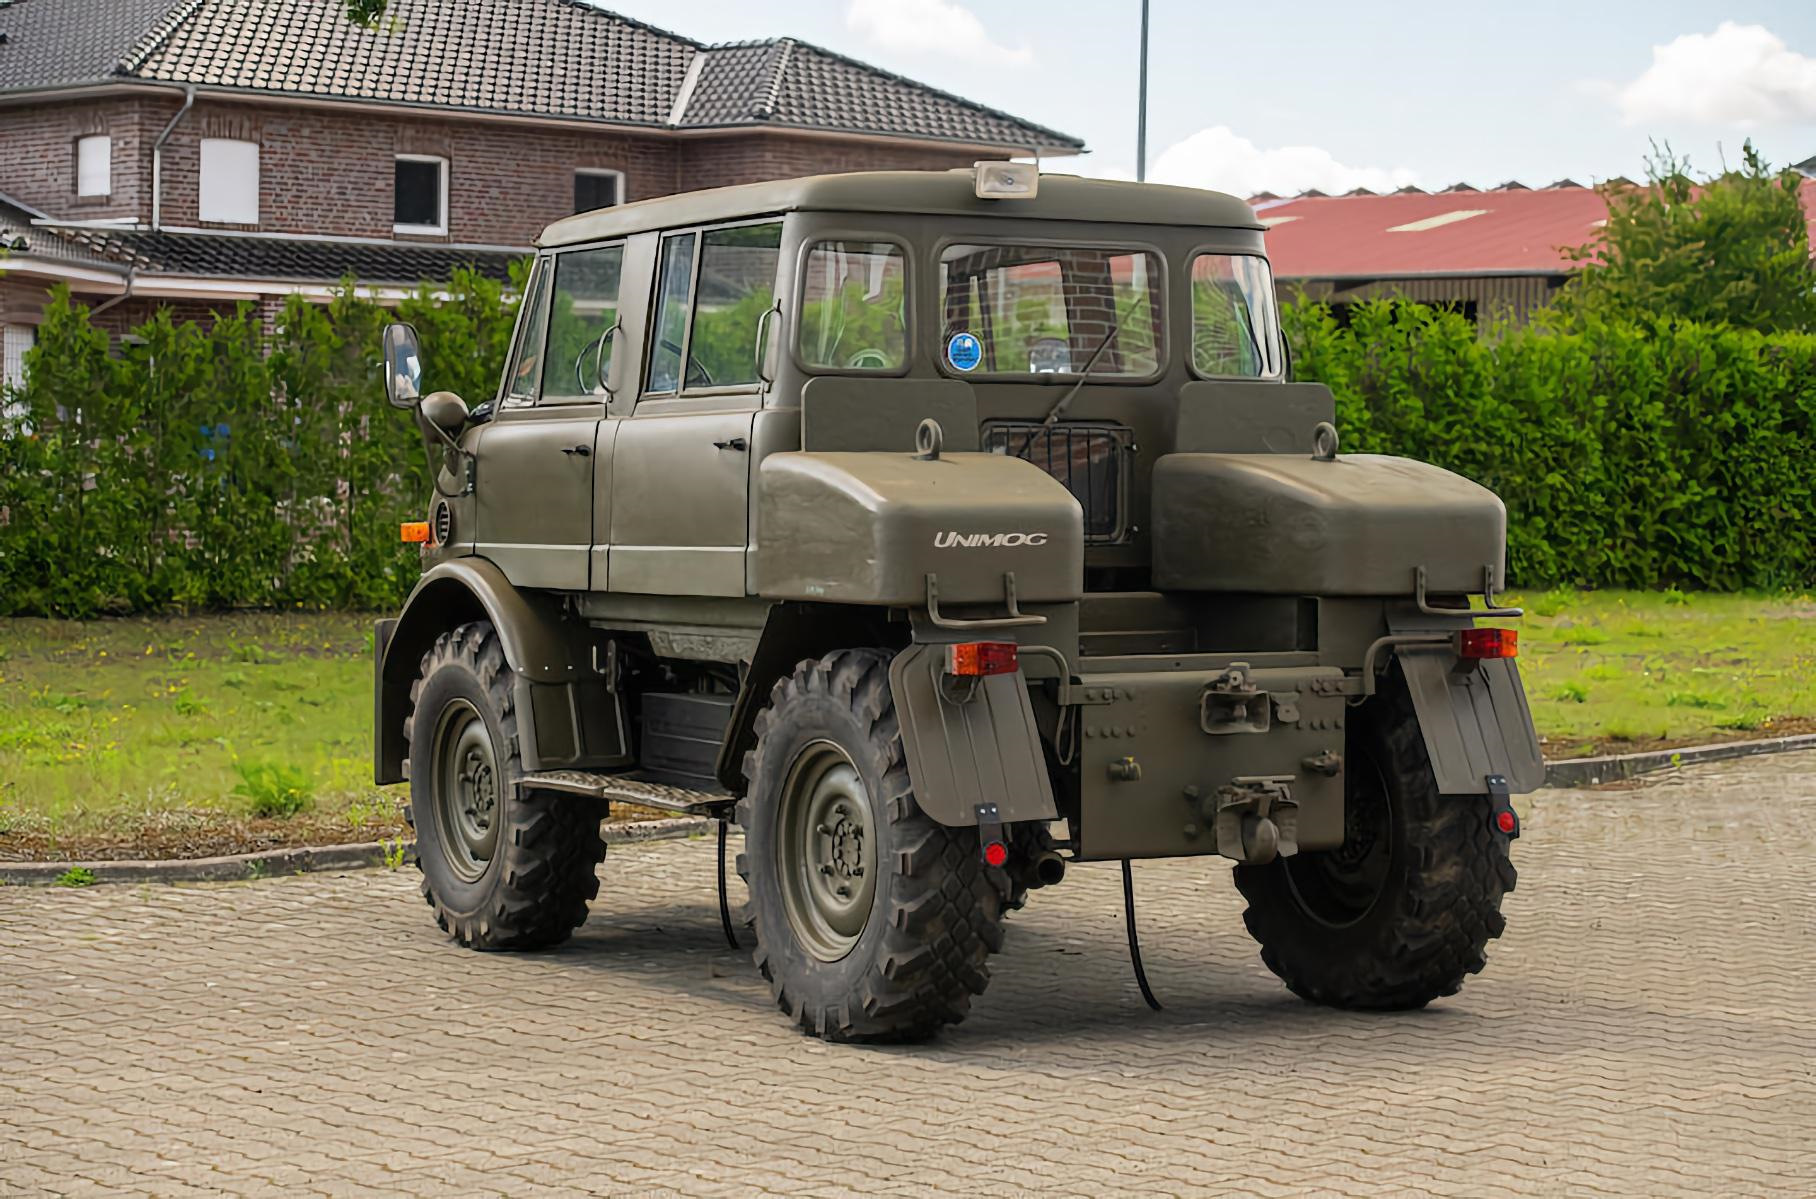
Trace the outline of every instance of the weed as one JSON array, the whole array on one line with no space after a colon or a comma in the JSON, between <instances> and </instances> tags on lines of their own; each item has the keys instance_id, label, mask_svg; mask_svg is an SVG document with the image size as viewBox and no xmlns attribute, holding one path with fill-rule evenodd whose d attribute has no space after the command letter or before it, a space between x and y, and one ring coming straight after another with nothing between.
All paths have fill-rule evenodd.
<instances>
[{"instance_id":1,"label":"weed","mask_svg":"<svg viewBox=\"0 0 1816 1199\"><path fill-rule=\"evenodd\" d=\"M263 879L268 876L268 863L264 860L254 860L247 863L247 871L248 879L255 881Z\"/></svg>"},{"instance_id":2,"label":"weed","mask_svg":"<svg viewBox=\"0 0 1816 1199\"><path fill-rule=\"evenodd\" d=\"M313 804L311 781L307 773L291 765L275 762L246 763L235 761L232 768L241 781L231 793L248 801L251 815L256 818L285 818L297 815Z\"/></svg>"},{"instance_id":3,"label":"weed","mask_svg":"<svg viewBox=\"0 0 1816 1199\"><path fill-rule=\"evenodd\" d=\"M187 717L206 714L207 710L206 705L196 697L186 688L181 688L172 697L173 706L178 714Z\"/></svg>"},{"instance_id":4,"label":"weed","mask_svg":"<svg viewBox=\"0 0 1816 1199\"><path fill-rule=\"evenodd\" d=\"M1668 693L1666 701L1668 707L1685 707L1703 710L1726 708L1726 703L1721 699L1706 693L1691 691L1676 691Z\"/></svg>"},{"instance_id":5,"label":"weed","mask_svg":"<svg viewBox=\"0 0 1816 1199\"><path fill-rule=\"evenodd\" d=\"M85 887L93 885L97 880L93 872L85 867L71 867L59 875L54 881L54 885L62 887Z\"/></svg>"},{"instance_id":6,"label":"weed","mask_svg":"<svg viewBox=\"0 0 1816 1199\"><path fill-rule=\"evenodd\" d=\"M383 853L383 864L389 870L395 871L403 866L407 852L407 843L400 839L393 841L386 841L382 843Z\"/></svg>"},{"instance_id":7,"label":"weed","mask_svg":"<svg viewBox=\"0 0 1816 1199\"><path fill-rule=\"evenodd\" d=\"M1575 625L1558 631L1557 640L1563 644L1583 646L1605 644L1609 639L1609 634L1604 630L1594 625Z\"/></svg>"},{"instance_id":8,"label":"weed","mask_svg":"<svg viewBox=\"0 0 1816 1199\"><path fill-rule=\"evenodd\" d=\"M228 670L221 676L223 685L236 689L243 688L249 684L249 676L238 670Z\"/></svg>"},{"instance_id":9,"label":"weed","mask_svg":"<svg viewBox=\"0 0 1816 1199\"><path fill-rule=\"evenodd\" d=\"M232 645L230 651L233 660L253 665L267 665L281 660L282 655L276 654L253 642L237 642Z\"/></svg>"},{"instance_id":10,"label":"weed","mask_svg":"<svg viewBox=\"0 0 1816 1199\"><path fill-rule=\"evenodd\" d=\"M1553 699L1562 702L1572 702L1580 704L1587 701L1589 694L1588 688L1580 682L1570 681L1559 686L1552 694Z\"/></svg>"},{"instance_id":11,"label":"weed","mask_svg":"<svg viewBox=\"0 0 1816 1199\"><path fill-rule=\"evenodd\" d=\"M1667 605L1678 606L1688 606L1692 603L1690 595L1674 585L1667 588L1663 594L1664 601Z\"/></svg>"},{"instance_id":12,"label":"weed","mask_svg":"<svg viewBox=\"0 0 1816 1199\"><path fill-rule=\"evenodd\" d=\"M1645 623L1636 623L1625 626L1621 631L1622 635L1630 637L1650 639L1663 638L1668 635L1665 629L1659 626Z\"/></svg>"},{"instance_id":13,"label":"weed","mask_svg":"<svg viewBox=\"0 0 1816 1199\"><path fill-rule=\"evenodd\" d=\"M1578 596L1573 588L1559 588L1548 592L1531 603L1531 611L1538 616L1548 618L1556 616L1574 606L1578 600Z\"/></svg>"},{"instance_id":14,"label":"weed","mask_svg":"<svg viewBox=\"0 0 1816 1199\"><path fill-rule=\"evenodd\" d=\"M1733 731L1754 731L1760 729L1765 722L1764 714L1754 711L1721 718L1715 722L1717 728Z\"/></svg>"}]
</instances>

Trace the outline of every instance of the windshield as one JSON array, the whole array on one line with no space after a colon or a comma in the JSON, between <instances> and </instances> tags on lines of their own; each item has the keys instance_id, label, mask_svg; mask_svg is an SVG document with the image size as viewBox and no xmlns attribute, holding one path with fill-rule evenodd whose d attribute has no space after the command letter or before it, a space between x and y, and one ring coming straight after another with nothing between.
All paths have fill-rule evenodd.
<instances>
[{"instance_id":1,"label":"windshield","mask_svg":"<svg viewBox=\"0 0 1816 1199\"><path fill-rule=\"evenodd\" d=\"M1157 373L1162 360L1160 278L1157 256L1145 251L1097 247L963 244L948 247L941 256L942 358L946 368L966 374L1078 375L1096 353L1092 378L1141 377Z\"/></svg>"},{"instance_id":2,"label":"windshield","mask_svg":"<svg viewBox=\"0 0 1816 1199\"><path fill-rule=\"evenodd\" d=\"M1266 260L1258 256L1205 253L1194 257L1190 276L1193 311L1192 365L1200 375L1218 377L1268 377L1280 372L1279 330L1271 275Z\"/></svg>"}]
</instances>

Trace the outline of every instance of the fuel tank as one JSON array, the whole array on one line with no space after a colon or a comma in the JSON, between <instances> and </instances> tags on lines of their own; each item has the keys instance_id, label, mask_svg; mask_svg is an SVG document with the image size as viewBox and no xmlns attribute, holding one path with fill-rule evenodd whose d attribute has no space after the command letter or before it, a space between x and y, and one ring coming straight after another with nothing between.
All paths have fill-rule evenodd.
<instances>
[{"instance_id":1,"label":"fuel tank","mask_svg":"<svg viewBox=\"0 0 1816 1199\"><path fill-rule=\"evenodd\" d=\"M1378 455L1346 455L1328 460L1293 454L1245 453L1178 453L1158 458L1152 482L1153 582L1158 589L1340 596L1402 596L1412 594L1415 571L1423 566L1433 594L1479 592L1491 567L1497 590L1504 582L1506 508L1493 492L1457 474L1414 460Z\"/></svg>"},{"instance_id":2,"label":"fuel tank","mask_svg":"<svg viewBox=\"0 0 1816 1199\"><path fill-rule=\"evenodd\" d=\"M1006 574L1013 573L1021 602L1076 601L1082 592L1083 546L1082 509L1065 487L1032 463L998 454L954 453L927 460L902 452L782 452L765 456L758 471L752 587L762 597L915 607L926 603L928 574L937 575L940 600L949 604L1004 604Z\"/></svg>"}]
</instances>

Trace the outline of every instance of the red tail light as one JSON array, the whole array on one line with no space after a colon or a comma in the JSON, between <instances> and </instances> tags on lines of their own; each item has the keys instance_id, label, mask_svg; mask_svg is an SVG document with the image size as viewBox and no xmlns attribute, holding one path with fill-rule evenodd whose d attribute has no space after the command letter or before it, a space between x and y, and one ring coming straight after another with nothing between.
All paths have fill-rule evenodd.
<instances>
[{"instance_id":1,"label":"red tail light","mask_svg":"<svg viewBox=\"0 0 1816 1199\"><path fill-rule=\"evenodd\" d=\"M1502 628L1474 628L1458 632L1457 637L1457 654L1464 659L1510 659L1518 656L1518 635L1516 631Z\"/></svg>"},{"instance_id":2,"label":"red tail light","mask_svg":"<svg viewBox=\"0 0 1816 1199\"><path fill-rule=\"evenodd\" d=\"M948 645L947 672L955 676L972 677L1014 673L1019 670L1018 646L1012 642L976 642Z\"/></svg>"}]
</instances>

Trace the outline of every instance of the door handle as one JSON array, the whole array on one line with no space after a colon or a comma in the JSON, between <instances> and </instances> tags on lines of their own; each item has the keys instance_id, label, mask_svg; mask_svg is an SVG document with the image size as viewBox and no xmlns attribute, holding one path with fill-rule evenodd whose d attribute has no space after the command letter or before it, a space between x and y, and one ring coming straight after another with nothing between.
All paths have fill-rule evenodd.
<instances>
[{"instance_id":1,"label":"door handle","mask_svg":"<svg viewBox=\"0 0 1816 1199\"><path fill-rule=\"evenodd\" d=\"M743 452L748 450L748 441L742 437L734 437L728 440L714 441L715 447L722 450L727 449Z\"/></svg>"},{"instance_id":2,"label":"door handle","mask_svg":"<svg viewBox=\"0 0 1816 1199\"><path fill-rule=\"evenodd\" d=\"M564 455L585 457L590 456L591 450L586 444L578 444L570 447L564 447L560 450Z\"/></svg>"}]
</instances>

